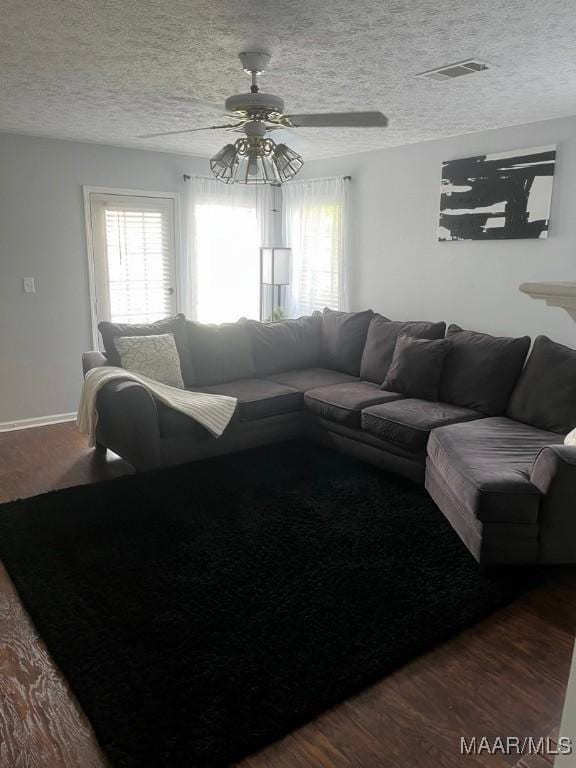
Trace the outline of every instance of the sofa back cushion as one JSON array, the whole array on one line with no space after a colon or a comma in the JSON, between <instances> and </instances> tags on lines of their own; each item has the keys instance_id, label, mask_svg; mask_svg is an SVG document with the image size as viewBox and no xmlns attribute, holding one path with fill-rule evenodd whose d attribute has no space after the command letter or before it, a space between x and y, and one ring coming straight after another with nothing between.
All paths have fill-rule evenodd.
<instances>
[{"instance_id":1,"label":"sofa back cushion","mask_svg":"<svg viewBox=\"0 0 576 768\"><path fill-rule=\"evenodd\" d=\"M220 325L204 324L195 321L187 320L186 327L189 353L194 374L192 386L212 385L234 380L254 377L255 369L250 338L245 322L225 323Z\"/></svg>"},{"instance_id":2,"label":"sofa back cushion","mask_svg":"<svg viewBox=\"0 0 576 768\"><path fill-rule=\"evenodd\" d=\"M405 335L415 338L434 340L444 338L447 325L443 322L402 322L392 321L379 314L375 314L368 329L366 341L361 361L360 374L361 379L380 384L384 382L391 364L397 340L400 335Z\"/></svg>"},{"instance_id":3,"label":"sofa back cushion","mask_svg":"<svg viewBox=\"0 0 576 768\"><path fill-rule=\"evenodd\" d=\"M374 315L372 309L354 313L337 311L325 308L322 317L321 348L321 362L324 367L358 376L360 371L360 365L366 339L368 327Z\"/></svg>"},{"instance_id":4,"label":"sofa back cushion","mask_svg":"<svg viewBox=\"0 0 576 768\"><path fill-rule=\"evenodd\" d=\"M98 326L105 349L108 362L115 366L121 366L121 360L113 339L120 337L153 336L168 334L173 335L180 360L181 373L185 386L189 386L193 384L194 373L190 356L186 327L187 322L183 314L179 314L173 317L164 318L152 323L141 324L114 323L107 321L101 321Z\"/></svg>"},{"instance_id":5,"label":"sofa back cushion","mask_svg":"<svg viewBox=\"0 0 576 768\"><path fill-rule=\"evenodd\" d=\"M265 376L271 374L290 370L317 367L320 363L320 350L322 323L322 316L318 313L313 315L300 318L269 323L264 323L252 320L245 321L251 341L255 368L257 376Z\"/></svg>"},{"instance_id":6,"label":"sofa back cushion","mask_svg":"<svg viewBox=\"0 0 576 768\"><path fill-rule=\"evenodd\" d=\"M554 342L545 336L539 336L535 341L531 354L510 400L507 412L509 418L546 430L566 435L576 426L576 350Z\"/></svg>"},{"instance_id":7,"label":"sofa back cushion","mask_svg":"<svg viewBox=\"0 0 576 768\"><path fill-rule=\"evenodd\" d=\"M449 325L447 336L451 345L446 359L440 384L439 397L440 401L477 410L488 416L502 415L506 410L510 396L520 376L530 345L530 340L528 336L518 338L496 337L483 333L465 330L456 325Z\"/></svg>"}]
</instances>

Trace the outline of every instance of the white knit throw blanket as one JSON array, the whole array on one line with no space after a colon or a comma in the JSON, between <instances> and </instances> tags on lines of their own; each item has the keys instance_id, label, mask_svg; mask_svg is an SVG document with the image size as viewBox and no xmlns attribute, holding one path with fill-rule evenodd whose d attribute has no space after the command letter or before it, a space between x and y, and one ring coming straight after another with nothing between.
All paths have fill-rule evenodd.
<instances>
[{"instance_id":1,"label":"white knit throw blanket","mask_svg":"<svg viewBox=\"0 0 576 768\"><path fill-rule=\"evenodd\" d=\"M80 431L88 435L90 447L95 445L95 436L98 416L96 406L97 393L108 382L119 379L135 381L142 385L153 397L171 408L187 416L201 424L215 437L220 437L229 423L237 406L237 399L233 397L190 391L173 387L150 379L142 375L134 373L118 367L102 366L91 369L85 376L78 413L77 422Z\"/></svg>"}]
</instances>

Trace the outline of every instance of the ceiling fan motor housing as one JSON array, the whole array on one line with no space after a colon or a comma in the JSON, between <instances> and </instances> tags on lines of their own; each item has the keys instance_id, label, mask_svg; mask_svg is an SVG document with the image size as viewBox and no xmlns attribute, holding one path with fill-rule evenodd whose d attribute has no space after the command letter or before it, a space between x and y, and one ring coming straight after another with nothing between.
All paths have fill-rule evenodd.
<instances>
[{"instance_id":1,"label":"ceiling fan motor housing","mask_svg":"<svg viewBox=\"0 0 576 768\"><path fill-rule=\"evenodd\" d=\"M238 113L244 115L250 115L251 112L260 112L268 114L282 114L284 110L284 103L281 98L271 94L261 93L253 93L237 94L226 99L225 104L225 109L227 113Z\"/></svg>"}]
</instances>

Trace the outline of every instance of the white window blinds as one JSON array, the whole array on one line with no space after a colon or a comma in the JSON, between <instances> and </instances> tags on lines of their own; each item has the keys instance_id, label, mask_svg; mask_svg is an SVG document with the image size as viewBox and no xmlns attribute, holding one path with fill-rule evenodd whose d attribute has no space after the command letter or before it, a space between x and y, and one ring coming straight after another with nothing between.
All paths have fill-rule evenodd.
<instances>
[{"instance_id":1,"label":"white window blinds","mask_svg":"<svg viewBox=\"0 0 576 768\"><path fill-rule=\"evenodd\" d=\"M115 322L144 323L174 314L176 310L174 200L169 198L134 197L98 194L91 196L91 210L94 247L94 263L98 320L109 319Z\"/></svg>"}]
</instances>

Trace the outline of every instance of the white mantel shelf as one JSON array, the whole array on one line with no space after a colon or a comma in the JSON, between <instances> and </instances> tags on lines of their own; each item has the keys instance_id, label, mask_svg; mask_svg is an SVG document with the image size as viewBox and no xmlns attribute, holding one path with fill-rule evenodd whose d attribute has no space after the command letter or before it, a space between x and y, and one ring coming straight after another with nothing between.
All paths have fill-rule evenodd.
<instances>
[{"instance_id":1,"label":"white mantel shelf","mask_svg":"<svg viewBox=\"0 0 576 768\"><path fill-rule=\"evenodd\" d=\"M561 307L567 310L571 314L576 313L576 281L572 282L568 281L561 281L557 282L523 283L518 289L535 299L541 299L545 301L547 305L555 307Z\"/></svg>"}]
</instances>

